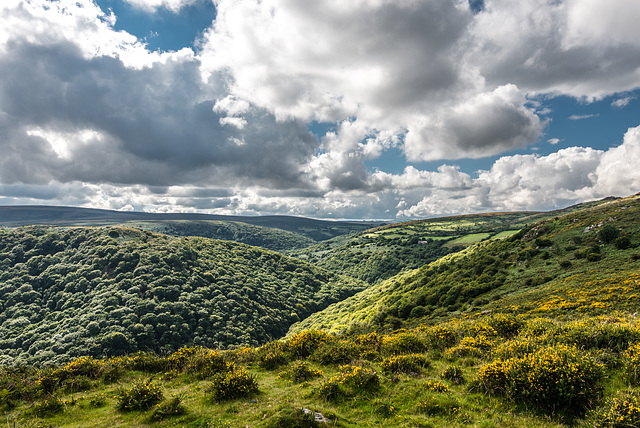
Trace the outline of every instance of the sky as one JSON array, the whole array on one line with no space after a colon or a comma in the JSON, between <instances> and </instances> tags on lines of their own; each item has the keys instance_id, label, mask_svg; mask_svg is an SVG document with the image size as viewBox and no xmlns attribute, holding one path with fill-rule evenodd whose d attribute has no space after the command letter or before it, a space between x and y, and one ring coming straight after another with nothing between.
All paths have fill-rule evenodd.
<instances>
[{"instance_id":1,"label":"sky","mask_svg":"<svg viewBox=\"0 0 640 428\"><path fill-rule=\"evenodd\" d=\"M0 205L60 205L121 210L249 215L281 214L331 219L376 219L405 220L457 214L525 210L548 210L611 196L628 196L640 190L640 2L623 0L99 0L1 0L0 11Z\"/></svg>"}]
</instances>

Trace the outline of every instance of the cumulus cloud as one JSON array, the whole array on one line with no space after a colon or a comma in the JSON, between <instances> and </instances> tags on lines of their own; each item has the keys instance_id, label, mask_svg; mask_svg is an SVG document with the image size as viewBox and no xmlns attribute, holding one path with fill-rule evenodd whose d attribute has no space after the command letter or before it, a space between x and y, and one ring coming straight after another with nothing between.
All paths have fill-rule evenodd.
<instances>
[{"instance_id":1,"label":"cumulus cloud","mask_svg":"<svg viewBox=\"0 0 640 428\"><path fill-rule=\"evenodd\" d=\"M599 116L599 114L595 114L579 115L574 115L576 114L569 116L569 119L572 120L582 120L591 118Z\"/></svg>"},{"instance_id":2,"label":"cumulus cloud","mask_svg":"<svg viewBox=\"0 0 640 428\"><path fill-rule=\"evenodd\" d=\"M566 94L588 102L615 94L614 107L624 108L633 98L630 92L640 87L640 29L635 22L640 10L625 0L564 1L506 0L466 1L432 0L320 0L302 3L294 0L216 0L216 19L195 48L172 52L152 52L132 34L114 29L117 16L102 11L92 0L4 0L0 6L0 151L0 203L55 203L106 208L176 211L210 211L233 214L285 213L321 217L360 218L419 217L477 211L551 208L591 198L637 192L638 128L629 129L621 146L604 151L573 146L545 156L525 155L501 157L487 171L465 172L450 161L495 156L532 145L543 135L548 111L536 99ZM409 162L400 174L371 168L366 165L391 150L401 152ZM176 12L199 0L127 0L150 12L163 8ZM306 127L310 121L332 124L334 130L317 139ZM417 167L424 161L438 162L434 171Z\"/></svg>"}]
</instances>

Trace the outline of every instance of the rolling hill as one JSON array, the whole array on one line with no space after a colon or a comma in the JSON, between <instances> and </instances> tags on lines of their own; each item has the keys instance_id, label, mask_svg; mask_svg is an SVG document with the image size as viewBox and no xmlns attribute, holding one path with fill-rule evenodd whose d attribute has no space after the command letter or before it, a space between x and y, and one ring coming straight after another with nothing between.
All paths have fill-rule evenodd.
<instances>
[{"instance_id":1,"label":"rolling hill","mask_svg":"<svg viewBox=\"0 0 640 428\"><path fill-rule=\"evenodd\" d=\"M12 227L32 225L44 225L74 227L91 226L110 226L130 223L134 226L152 230L163 230L184 236L189 235L223 239L230 233L224 230L217 236L217 229L224 223L230 222L286 231L317 242L339 236L369 229L385 223L383 222L357 221L331 221L289 216L234 216L188 213L152 213L128 211L119 211L72 207L27 205L25 206L0 206L0 227ZM269 232L251 228L251 232L241 234L245 236L251 234L265 234ZM268 240L274 242L283 237L281 233Z\"/></svg>"},{"instance_id":2,"label":"rolling hill","mask_svg":"<svg viewBox=\"0 0 640 428\"><path fill-rule=\"evenodd\" d=\"M256 345L285 334L291 324L364 288L364 284L268 250L237 243L200 238L177 238L129 228L66 228L30 226L12 229L0 229L0 356L2 364L57 363L79 355L117 355L141 350L164 352L188 345L223 347L238 345Z\"/></svg>"},{"instance_id":3,"label":"rolling hill","mask_svg":"<svg viewBox=\"0 0 640 428\"><path fill-rule=\"evenodd\" d=\"M544 313L557 306L559 316L567 307L589 313L605 313L613 309L628 309L640 307L640 296L635 292L636 282L628 280L636 277L640 271L640 254L637 249L640 244L640 196L635 195L627 198L606 201L569 210L560 215L545 215L546 219L533 224L508 237L483 241L431 263L374 285L344 301L335 304L294 326L291 331L296 332L309 328L342 331L352 326L361 328L398 327L404 322L416 323L442 317L508 308L519 313ZM597 306L581 307L579 298L586 293L604 293ZM630 300L621 299L622 292L629 293ZM585 288L585 284L591 284L593 288Z\"/></svg>"},{"instance_id":4,"label":"rolling hill","mask_svg":"<svg viewBox=\"0 0 640 428\"><path fill-rule=\"evenodd\" d=\"M607 199L575 205L567 208L548 212L519 212L491 213L445 217L391 224L348 235L344 235L306 247L289 251L289 255L304 259L331 271L343 273L373 284L392 277L400 273L415 269L449 254L463 249L478 242L503 238L511 235L530 224L607 203L616 198Z\"/></svg>"},{"instance_id":5,"label":"rolling hill","mask_svg":"<svg viewBox=\"0 0 640 428\"><path fill-rule=\"evenodd\" d=\"M87 427L88 421L95 427L325 427L524 427L528 428L621 427L640 426L640 326L637 317L640 299L640 194L631 197L588 204L552 214L544 213L519 231L463 229L464 217L449 219L462 249L430 263L368 286L274 252L244 245L201 238L175 238L129 228L83 229L36 227L1 230L2 303L11 313L3 318L0 344L5 366L0 368L0 411L10 425L21 427ZM252 346L223 350L197 346L176 348L190 328L220 340L252 330L284 329L298 317L303 318L319 300L324 305L366 286L363 290L329 306L292 325L286 338ZM392 232L383 239L409 238L409 224L368 231L370 235ZM99 354L116 354L106 359L82 356L93 345ZM160 348L152 352L136 352L155 339ZM262 324L261 312L273 319ZM436 231L442 231L446 220L439 221ZM214 331L206 327L224 320ZM206 314L213 307L225 313ZM55 334L47 336L40 323ZM194 337L189 344L203 343Z\"/></svg>"}]
</instances>

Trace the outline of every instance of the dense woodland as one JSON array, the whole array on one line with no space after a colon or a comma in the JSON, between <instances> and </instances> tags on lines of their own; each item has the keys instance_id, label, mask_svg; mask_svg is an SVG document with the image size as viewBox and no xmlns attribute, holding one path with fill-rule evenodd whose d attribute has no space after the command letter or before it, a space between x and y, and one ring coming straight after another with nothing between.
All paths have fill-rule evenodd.
<instances>
[{"instance_id":1,"label":"dense woodland","mask_svg":"<svg viewBox=\"0 0 640 428\"><path fill-rule=\"evenodd\" d=\"M256 345L284 335L291 324L363 289L363 284L277 253L237 243L199 238L176 238L128 228L75 228L23 227L14 229L0 229L0 352L2 364L57 363L79 355L119 355L140 351L170 352L184 345L204 345L212 347L227 347L237 345Z\"/></svg>"}]
</instances>

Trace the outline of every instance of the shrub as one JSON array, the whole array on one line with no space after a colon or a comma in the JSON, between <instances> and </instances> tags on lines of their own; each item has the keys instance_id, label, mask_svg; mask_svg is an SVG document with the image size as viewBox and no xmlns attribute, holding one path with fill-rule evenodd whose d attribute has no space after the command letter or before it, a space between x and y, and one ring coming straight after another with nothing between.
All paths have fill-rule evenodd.
<instances>
[{"instance_id":1,"label":"shrub","mask_svg":"<svg viewBox=\"0 0 640 428\"><path fill-rule=\"evenodd\" d=\"M232 370L236 367L234 363L227 362L219 351L203 348L198 348L196 351L186 356L182 364L184 371L193 375L198 379L205 379L215 374L226 371Z\"/></svg>"},{"instance_id":2,"label":"shrub","mask_svg":"<svg viewBox=\"0 0 640 428\"><path fill-rule=\"evenodd\" d=\"M510 338L516 336L524 325L524 322L516 317L515 315L498 313L488 317L487 322L497 333L499 335L503 337Z\"/></svg>"},{"instance_id":3,"label":"shrub","mask_svg":"<svg viewBox=\"0 0 640 428\"><path fill-rule=\"evenodd\" d=\"M424 383L425 387L430 391L442 393L450 391L447 385L439 381L433 380L429 380Z\"/></svg>"},{"instance_id":4,"label":"shrub","mask_svg":"<svg viewBox=\"0 0 640 428\"><path fill-rule=\"evenodd\" d=\"M502 343L495 348L493 353L494 357L505 359L524 356L533 353L539 346L535 340L528 338L516 338Z\"/></svg>"},{"instance_id":5,"label":"shrub","mask_svg":"<svg viewBox=\"0 0 640 428\"><path fill-rule=\"evenodd\" d=\"M121 411L141 411L149 409L163 399L163 394L161 388L152 383L151 379L137 381L128 389L120 389L116 396L117 408Z\"/></svg>"},{"instance_id":6,"label":"shrub","mask_svg":"<svg viewBox=\"0 0 640 428\"><path fill-rule=\"evenodd\" d=\"M487 352L492 348L492 344L486 336L477 336L475 337L464 337L457 346L448 349L445 353L445 358L454 359L457 357L484 357Z\"/></svg>"},{"instance_id":7,"label":"shrub","mask_svg":"<svg viewBox=\"0 0 640 428\"><path fill-rule=\"evenodd\" d=\"M628 349L624 354L624 370L625 376L627 380L632 386L636 386L640 385L640 344L636 344Z\"/></svg>"},{"instance_id":8,"label":"shrub","mask_svg":"<svg viewBox=\"0 0 640 428\"><path fill-rule=\"evenodd\" d=\"M348 397L367 392L373 392L378 390L380 386L380 381L376 372L372 370L356 366L346 365L340 367L340 373L321 383L317 390L318 395L328 400L336 400L344 397Z\"/></svg>"},{"instance_id":9,"label":"shrub","mask_svg":"<svg viewBox=\"0 0 640 428\"><path fill-rule=\"evenodd\" d=\"M416 408L417 412L429 415L430 416L453 416L461 411L461 405L456 399L449 394L445 395L440 395L428 394L427 397L418 403Z\"/></svg>"},{"instance_id":10,"label":"shrub","mask_svg":"<svg viewBox=\"0 0 640 428\"><path fill-rule=\"evenodd\" d=\"M128 358L125 365L127 369L142 371L148 373L158 373L166 371L170 367L171 363L168 358L160 357L152 353L138 352Z\"/></svg>"},{"instance_id":11,"label":"shrub","mask_svg":"<svg viewBox=\"0 0 640 428\"><path fill-rule=\"evenodd\" d=\"M317 377L321 377L323 375L322 371L310 368L307 362L296 361L291 367L286 370L279 373L278 378L291 380L292 382L299 383L310 380Z\"/></svg>"},{"instance_id":12,"label":"shrub","mask_svg":"<svg viewBox=\"0 0 640 428\"><path fill-rule=\"evenodd\" d=\"M260 366L268 370L273 370L287 364L288 361L288 357L285 351L285 347L282 342L276 341L278 342L269 342L258 349L257 354L257 358Z\"/></svg>"},{"instance_id":13,"label":"shrub","mask_svg":"<svg viewBox=\"0 0 640 428\"><path fill-rule=\"evenodd\" d=\"M220 373L214 376L206 391L211 396L214 401L220 401L246 397L258 392L258 386L256 378L244 369L224 373Z\"/></svg>"},{"instance_id":14,"label":"shrub","mask_svg":"<svg viewBox=\"0 0 640 428\"><path fill-rule=\"evenodd\" d=\"M479 370L472 387L488 393L501 394L517 401L532 405L547 413L561 412L567 415L577 415L582 413L590 403L600 397L601 391L599 384L603 376L604 368L590 359L587 355L574 348L563 345L541 349L523 357L495 361Z\"/></svg>"},{"instance_id":15,"label":"shrub","mask_svg":"<svg viewBox=\"0 0 640 428\"><path fill-rule=\"evenodd\" d=\"M311 356L312 360L322 364L345 364L350 362L360 354L359 350L356 344L350 341L343 341L324 342L320 345Z\"/></svg>"},{"instance_id":16,"label":"shrub","mask_svg":"<svg viewBox=\"0 0 640 428\"><path fill-rule=\"evenodd\" d=\"M452 346L456 343L457 339L457 335L455 331L451 328L445 325L440 324L429 328L426 332L426 341L429 346L436 349L444 349Z\"/></svg>"},{"instance_id":17,"label":"shrub","mask_svg":"<svg viewBox=\"0 0 640 428\"><path fill-rule=\"evenodd\" d=\"M382 348L383 352L391 354L400 354L422 352L426 350L426 345L416 334L405 332L395 335L383 337L382 344Z\"/></svg>"},{"instance_id":18,"label":"shrub","mask_svg":"<svg viewBox=\"0 0 640 428\"><path fill-rule=\"evenodd\" d=\"M610 224L606 224L598 231L597 235L599 239L603 242L607 244L613 242L620 234L620 230L614 226Z\"/></svg>"},{"instance_id":19,"label":"shrub","mask_svg":"<svg viewBox=\"0 0 640 428\"><path fill-rule=\"evenodd\" d=\"M306 330L291 337L287 343L287 347L296 358L307 358L323 343L334 341L336 339L329 334L323 331L313 330Z\"/></svg>"},{"instance_id":20,"label":"shrub","mask_svg":"<svg viewBox=\"0 0 640 428\"><path fill-rule=\"evenodd\" d=\"M151 420L158 421L171 417L185 414L187 410L185 406L182 403L182 399L179 397L174 397L167 402L163 403L157 404L151 416Z\"/></svg>"},{"instance_id":21,"label":"shrub","mask_svg":"<svg viewBox=\"0 0 640 428\"><path fill-rule=\"evenodd\" d=\"M461 366L453 365L444 369L441 375L442 378L450 381L456 384L464 384L465 380Z\"/></svg>"},{"instance_id":22,"label":"shrub","mask_svg":"<svg viewBox=\"0 0 640 428\"><path fill-rule=\"evenodd\" d=\"M62 412L64 409L64 403L59 398L54 396L51 396L43 400L38 403L34 404L31 410L36 416L41 417L50 416L54 414Z\"/></svg>"},{"instance_id":23,"label":"shrub","mask_svg":"<svg viewBox=\"0 0 640 428\"><path fill-rule=\"evenodd\" d=\"M624 428L640 426L640 397L635 394L625 394L625 395L607 400L601 408L593 410L588 414L586 426L597 428Z\"/></svg>"},{"instance_id":24,"label":"shrub","mask_svg":"<svg viewBox=\"0 0 640 428\"><path fill-rule=\"evenodd\" d=\"M623 236L618 238L614 241L614 242L617 249L624 250L630 248L631 244L630 238L627 236Z\"/></svg>"},{"instance_id":25,"label":"shrub","mask_svg":"<svg viewBox=\"0 0 640 428\"><path fill-rule=\"evenodd\" d=\"M104 406L105 404L106 406L106 398L105 393L101 393L91 397L89 400L89 404L93 407L99 408Z\"/></svg>"},{"instance_id":26,"label":"shrub","mask_svg":"<svg viewBox=\"0 0 640 428\"><path fill-rule=\"evenodd\" d=\"M429 362L425 356L420 354L409 354L407 355L400 355L384 359L381 364L382 371L386 373L404 373L419 372L423 369L429 366Z\"/></svg>"}]
</instances>

